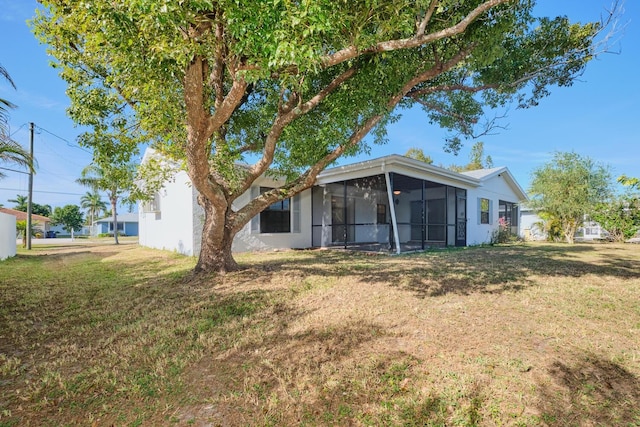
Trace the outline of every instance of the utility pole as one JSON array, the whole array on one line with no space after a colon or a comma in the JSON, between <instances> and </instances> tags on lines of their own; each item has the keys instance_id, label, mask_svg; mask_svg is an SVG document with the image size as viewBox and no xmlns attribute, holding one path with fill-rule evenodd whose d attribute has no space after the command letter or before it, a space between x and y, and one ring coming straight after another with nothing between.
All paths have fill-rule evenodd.
<instances>
[{"instance_id":1,"label":"utility pole","mask_svg":"<svg viewBox=\"0 0 640 427\"><path fill-rule=\"evenodd\" d=\"M32 166L29 171L28 192L27 218L26 225L26 236L27 250L31 250L32 219L33 189L33 170L34 148L34 123L30 121L30 155Z\"/></svg>"}]
</instances>

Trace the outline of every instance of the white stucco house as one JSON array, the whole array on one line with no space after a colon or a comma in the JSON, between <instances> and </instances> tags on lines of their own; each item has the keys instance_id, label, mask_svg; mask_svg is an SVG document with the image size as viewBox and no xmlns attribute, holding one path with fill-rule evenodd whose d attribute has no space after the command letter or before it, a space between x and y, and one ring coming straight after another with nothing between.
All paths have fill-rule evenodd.
<instances>
[{"instance_id":1,"label":"white stucco house","mask_svg":"<svg viewBox=\"0 0 640 427\"><path fill-rule=\"evenodd\" d=\"M501 222L507 224L514 234L518 234L519 216L518 203L528 198L506 167L502 167L458 173L399 155L392 155L324 170L318 177L315 186L289 199L276 203L255 217L236 235L232 249L236 252L292 248L337 247L392 252L397 253L434 247L475 245L490 242L494 231ZM179 171L155 196L154 201L139 206L139 243L144 246L175 251L187 255L198 255L204 214L197 202L197 195L185 171ZM267 177L260 177L248 191L234 202L238 209L266 189L277 187L278 183ZM158 154L149 149L143 158L143 162Z\"/></svg>"}]
</instances>

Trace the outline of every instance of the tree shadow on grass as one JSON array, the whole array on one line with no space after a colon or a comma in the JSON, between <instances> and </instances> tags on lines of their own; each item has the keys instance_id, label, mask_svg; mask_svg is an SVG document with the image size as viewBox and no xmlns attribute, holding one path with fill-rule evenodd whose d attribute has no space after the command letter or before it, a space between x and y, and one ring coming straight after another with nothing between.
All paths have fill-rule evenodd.
<instances>
[{"instance_id":1,"label":"tree shadow on grass","mask_svg":"<svg viewBox=\"0 0 640 427\"><path fill-rule=\"evenodd\" d=\"M196 391L195 401L214 401L204 412L202 405L182 408L176 418L189 422L190 417L205 425L212 422L216 425L293 425L302 422L335 419L351 400L354 384L358 383L360 373L352 370L355 354L385 333L380 326L369 322L347 322L323 327L295 328L291 331L290 326L298 324L308 313L292 307L284 300L254 315L248 322L229 324L225 333L232 341L211 352L207 352L199 361L188 368L185 378L191 389ZM385 358L384 365L389 365L406 357L403 353L397 352ZM255 328L260 329L259 334L246 333ZM245 298L242 292L232 298Z\"/></svg>"},{"instance_id":2,"label":"tree shadow on grass","mask_svg":"<svg viewBox=\"0 0 640 427\"><path fill-rule=\"evenodd\" d=\"M575 362L556 361L548 369L548 374L554 379L551 385L540 385L540 400L539 409L543 421L548 425L555 426L578 425L623 426L635 426L640 424L640 378L614 362L601 359L593 355L584 355Z\"/></svg>"},{"instance_id":3,"label":"tree shadow on grass","mask_svg":"<svg viewBox=\"0 0 640 427\"><path fill-rule=\"evenodd\" d=\"M552 245L524 246L479 247L456 250L434 251L396 256L375 255L358 252L328 251L306 251L305 256L299 256L294 259L283 258L259 262L257 267L264 273L277 272L302 275L320 275L337 278L350 277L365 283L389 283L412 292L421 298L445 295L449 293L467 295L473 293L498 293L508 291L517 291L536 284L541 276L578 278L590 275L602 277L609 276L621 279L640 279L640 257L638 252L615 247L596 248L592 245Z\"/></svg>"}]
</instances>

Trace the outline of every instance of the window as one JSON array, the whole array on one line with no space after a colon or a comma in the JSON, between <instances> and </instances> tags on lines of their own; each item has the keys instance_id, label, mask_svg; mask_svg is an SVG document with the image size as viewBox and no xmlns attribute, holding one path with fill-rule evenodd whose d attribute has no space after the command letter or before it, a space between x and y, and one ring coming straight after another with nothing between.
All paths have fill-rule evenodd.
<instances>
[{"instance_id":1,"label":"window","mask_svg":"<svg viewBox=\"0 0 640 427\"><path fill-rule=\"evenodd\" d=\"M155 193L153 198L143 203L143 212L146 213L156 213L160 212L160 194L156 193Z\"/></svg>"},{"instance_id":2,"label":"window","mask_svg":"<svg viewBox=\"0 0 640 427\"><path fill-rule=\"evenodd\" d=\"M119 222L118 221L117 226L118 231L123 231L124 229L124 224L123 222ZM109 231L112 232L113 230L113 222L110 222L109 225Z\"/></svg>"},{"instance_id":3,"label":"window","mask_svg":"<svg viewBox=\"0 0 640 427\"><path fill-rule=\"evenodd\" d=\"M479 199L480 209L480 224L490 224L490 203L489 199L484 198L480 198L482 199Z\"/></svg>"},{"instance_id":4,"label":"window","mask_svg":"<svg viewBox=\"0 0 640 427\"><path fill-rule=\"evenodd\" d=\"M260 213L260 233L287 233L291 232L291 214L290 199L284 199L273 204ZM272 189L271 188L260 187L260 193L263 193Z\"/></svg>"}]
</instances>

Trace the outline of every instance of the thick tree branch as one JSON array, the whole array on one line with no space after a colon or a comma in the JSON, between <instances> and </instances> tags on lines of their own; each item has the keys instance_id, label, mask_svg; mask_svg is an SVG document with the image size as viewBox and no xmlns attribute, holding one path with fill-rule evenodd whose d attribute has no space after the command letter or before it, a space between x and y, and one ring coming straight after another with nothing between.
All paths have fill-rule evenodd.
<instances>
[{"instance_id":1,"label":"thick tree branch","mask_svg":"<svg viewBox=\"0 0 640 427\"><path fill-rule=\"evenodd\" d=\"M480 16L489 10L501 4L507 3L514 0L487 0L474 9L455 25L433 33L427 34L418 34L412 38L384 41L365 49L359 50L354 46L349 46L323 58L321 62L324 67L328 68L363 55L368 54L412 48L424 45L441 39L448 38L464 33L468 26Z\"/></svg>"},{"instance_id":2,"label":"thick tree branch","mask_svg":"<svg viewBox=\"0 0 640 427\"><path fill-rule=\"evenodd\" d=\"M278 115L265 139L265 144L262 158L251 167L242 187L239 188L237 194L241 194L248 189L255 179L264 173L272 164L277 143L286 126L298 117L302 115L306 114L317 106L333 92L337 89L355 74L357 68L351 67L336 77L324 88L314 96L302 104L284 113Z\"/></svg>"},{"instance_id":3,"label":"thick tree branch","mask_svg":"<svg viewBox=\"0 0 640 427\"><path fill-rule=\"evenodd\" d=\"M234 231L239 231L248 220L276 201L289 197L313 186L319 173L348 150L361 142L364 137L384 118L386 114L378 114L369 118L353 132L346 143L335 148L312 166L297 179L279 188L264 193L234 213L229 217ZM398 92L389 99L386 106L388 111L392 111L405 96L417 85L433 78L453 68L471 52L472 47L460 51L449 60L425 71L408 80ZM256 175L246 182L245 192L258 175Z\"/></svg>"}]
</instances>

